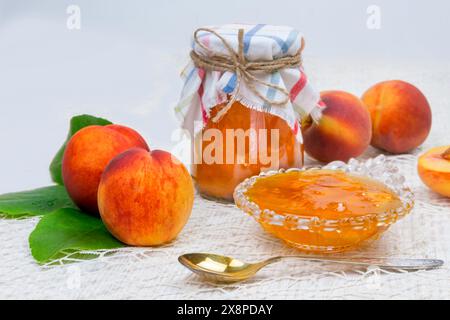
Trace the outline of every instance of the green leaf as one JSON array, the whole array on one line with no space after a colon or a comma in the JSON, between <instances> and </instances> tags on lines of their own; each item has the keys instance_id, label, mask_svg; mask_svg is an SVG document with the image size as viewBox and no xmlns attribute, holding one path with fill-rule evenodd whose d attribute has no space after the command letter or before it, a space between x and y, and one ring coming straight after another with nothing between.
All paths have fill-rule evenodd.
<instances>
[{"instance_id":1,"label":"green leaf","mask_svg":"<svg viewBox=\"0 0 450 320\"><path fill-rule=\"evenodd\" d=\"M39 263L44 263L61 258L74 252L90 250L109 249L124 247L125 245L114 238L107 230L100 219L91 216L75 209L66 208L60 209L43 217L37 225L34 231L30 234L29 243L32 255Z\"/></svg>"},{"instance_id":2,"label":"green leaf","mask_svg":"<svg viewBox=\"0 0 450 320\"><path fill-rule=\"evenodd\" d=\"M61 170L62 164L62 160L67 143L74 134L83 128L92 125L99 125L103 126L108 125L113 123L105 119L92 116L88 115L79 115L72 118L70 122L70 127L68 136L66 140L53 159L50 165L50 172L52 180L53 181L58 184L63 185L62 173Z\"/></svg>"},{"instance_id":3,"label":"green leaf","mask_svg":"<svg viewBox=\"0 0 450 320\"><path fill-rule=\"evenodd\" d=\"M54 186L50 186L28 191L19 192L0 195L0 215L10 218L18 218L30 216L44 215L61 208L76 208L75 204L72 202L63 186L56 185Z\"/></svg>"}]
</instances>

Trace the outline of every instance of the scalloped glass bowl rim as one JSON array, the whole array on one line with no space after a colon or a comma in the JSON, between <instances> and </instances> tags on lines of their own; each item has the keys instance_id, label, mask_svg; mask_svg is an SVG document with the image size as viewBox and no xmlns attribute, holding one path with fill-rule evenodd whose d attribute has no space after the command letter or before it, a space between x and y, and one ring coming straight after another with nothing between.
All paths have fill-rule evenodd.
<instances>
[{"instance_id":1,"label":"scalloped glass bowl rim","mask_svg":"<svg viewBox=\"0 0 450 320\"><path fill-rule=\"evenodd\" d=\"M414 205L414 196L411 190L405 183L405 178L399 172L398 168L387 158L383 155L379 155L378 157L369 159L365 161L359 161L351 158L347 164L341 161L335 161L323 166L315 166L303 168L298 168L284 169L262 172L259 175L248 178L236 187L234 194L235 204L242 210L255 218L258 222L278 226L283 226L291 230L305 230L318 228L319 226L337 229L341 226L350 224L355 225L361 225L367 220L376 219L379 225L389 226L409 213ZM321 218L316 216L311 216L287 214L281 214L267 209L261 210L257 204L249 200L244 194L258 179L274 175L296 171L315 170L319 169L340 170L350 174L368 177L384 183L386 185L398 195L402 203L401 207L381 213L375 213L352 217L346 217L334 220ZM382 170L382 176L378 175Z\"/></svg>"}]
</instances>

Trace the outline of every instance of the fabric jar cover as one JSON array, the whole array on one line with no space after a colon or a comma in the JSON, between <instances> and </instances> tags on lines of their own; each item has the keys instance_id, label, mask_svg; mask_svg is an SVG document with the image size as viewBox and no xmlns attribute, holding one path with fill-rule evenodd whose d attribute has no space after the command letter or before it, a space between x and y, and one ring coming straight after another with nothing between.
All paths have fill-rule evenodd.
<instances>
[{"instance_id":1,"label":"fabric jar cover","mask_svg":"<svg viewBox=\"0 0 450 320\"><path fill-rule=\"evenodd\" d=\"M302 67L282 69L273 73L259 72L252 73L260 81L277 85L289 91L289 101L283 106L273 106L264 101L248 88L246 81L241 81L237 91L237 74L229 71L206 71L196 66L191 60L182 73L182 77L185 81L179 104L175 107L175 112L183 121L182 127L190 132L192 138L202 127L194 124L199 122L204 124L210 119L210 112L213 107L228 101L228 95L235 96L236 100L251 109L272 114L284 119L296 134L297 138L301 141L301 131L299 127L299 122L302 117L309 115L316 121L320 119L322 106L320 102L320 97L310 84ZM239 44L238 37L239 28L244 30L243 45L244 56L247 61L270 61L278 58L295 55L300 49L302 41L302 34L290 27L266 25L262 24L254 25L246 25L233 24L217 27L206 27L215 31L226 40L233 50L237 53ZM207 56L213 54L229 55L229 51L221 40L213 34L205 31L200 31L197 38L210 51L207 51L192 40L192 50L199 55ZM262 96L271 101L278 101L285 98L282 93L273 88L255 82L255 87Z\"/></svg>"}]
</instances>

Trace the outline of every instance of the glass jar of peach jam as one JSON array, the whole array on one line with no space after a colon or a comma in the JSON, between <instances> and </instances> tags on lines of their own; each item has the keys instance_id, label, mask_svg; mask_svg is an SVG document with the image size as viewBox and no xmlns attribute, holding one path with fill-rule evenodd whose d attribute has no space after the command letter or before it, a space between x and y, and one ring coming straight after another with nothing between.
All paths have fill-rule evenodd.
<instances>
[{"instance_id":1,"label":"glass jar of peach jam","mask_svg":"<svg viewBox=\"0 0 450 320\"><path fill-rule=\"evenodd\" d=\"M304 45L303 38L299 32L289 27L260 25L228 25L217 27L201 28L195 31L192 43L191 61L184 71L185 82L180 101L175 110L183 118L183 128L187 130L192 140L192 160L191 173L200 194L205 197L221 200L232 201L235 187L242 181L263 171L276 170L283 168L299 168L303 166L303 150L300 123L301 117L311 114L319 105L319 95L311 88L301 65L301 55Z\"/></svg>"},{"instance_id":2,"label":"glass jar of peach jam","mask_svg":"<svg viewBox=\"0 0 450 320\"><path fill-rule=\"evenodd\" d=\"M196 138L193 158L201 161L194 161L192 168L192 175L196 183L197 189L204 197L232 201L234 188L246 178L256 175L265 170L296 167L300 169L303 165L303 152L302 143L296 139L294 132L280 117L251 109L238 102L234 102L230 109L218 122L208 121L199 135L204 139ZM213 117L225 104L216 106L212 110ZM218 130L211 134L207 134L212 130ZM216 133L213 139L208 138ZM218 136L220 141L214 141ZM212 154L208 153L208 146Z\"/></svg>"}]
</instances>

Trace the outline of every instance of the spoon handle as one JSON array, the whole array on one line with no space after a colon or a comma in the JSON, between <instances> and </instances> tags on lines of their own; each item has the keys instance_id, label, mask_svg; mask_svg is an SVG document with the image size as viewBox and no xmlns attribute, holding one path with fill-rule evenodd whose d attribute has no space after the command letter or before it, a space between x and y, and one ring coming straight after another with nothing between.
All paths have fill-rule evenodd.
<instances>
[{"instance_id":1,"label":"spoon handle","mask_svg":"<svg viewBox=\"0 0 450 320\"><path fill-rule=\"evenodd\" d=\"M398 258L369 258L365 257L347 258L319 257L297 255L293 256L280 256L271 258L265 261L264 264L265 265L279 261L283 259L287 259L292 258L310 261L329 262L349 265L368 266L376 266L383 269L397 269L410 271L421 270L425 270L437 268L443 265L444 261L437 259L420 259Z\"/></svg>"}]
</instances>

